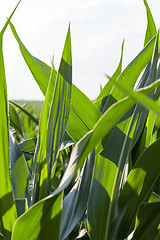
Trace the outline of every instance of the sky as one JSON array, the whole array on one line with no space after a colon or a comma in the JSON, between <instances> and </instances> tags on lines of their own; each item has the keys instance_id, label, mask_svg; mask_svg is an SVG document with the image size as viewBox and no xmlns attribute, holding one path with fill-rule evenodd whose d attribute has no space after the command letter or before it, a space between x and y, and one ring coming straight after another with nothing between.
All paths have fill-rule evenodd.
<instances>
[{"instance_id":1,"label":"sky","mask_svg":"<svg viewBox=\"0 0 160 240\"><path fill-rule=\"evenodd\" d=\"M143 47L144 40L147 23L146 12L143 0L61 0L57 1L51 0L22 0L12 19L14 25L21 40L31 54L50 65L54 54L54 63L57 70L58 68L63 49L69 23L71 23L71 31L73 75L73 83L92 100L98 96L100 91L100 85L104 86L107 82L105 74L112 76L119 62L122 42L125 38L124 48L123 69L129 64ZM43 100L44 98L21 55L16 41L13 36L9 26L5 32L3 44L5 66L8 94L8 98L14 100ZM0 30L5 23L6 19L10 14L18 2L17 0L0 0ZM147 0L158 29L160 25L160 4L159 0Z\"/></svg>"}]
</instances>

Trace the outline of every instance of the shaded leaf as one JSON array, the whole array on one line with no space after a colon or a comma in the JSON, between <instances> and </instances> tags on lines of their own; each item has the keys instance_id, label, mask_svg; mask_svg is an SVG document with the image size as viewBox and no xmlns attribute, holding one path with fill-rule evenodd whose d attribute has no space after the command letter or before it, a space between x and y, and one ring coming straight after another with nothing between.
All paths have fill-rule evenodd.
<instances>
[{"instance_id":1,"label":"shaded leaf","mask_svg":"<svg viewBox=\"0 0 160 240\"><path fill-rule=\"evenodd\" d=\"M118 205L117 214L114 220L113 225L112 234L114 240L117 235L119 239L123 239L129 235L133 229L136 217L137 210L141 203L147 202L149 199L156 181L160 175L159 149L160 139L154 143L146 150L144 152L137 161L134 167L130 173L118 200ZM125 228L121 227L125 224ZM116 221L116 227L114 226Z\"/></svg>"},{"instance_id":2,"label":"shaded leaf","mask_svg":"<svg viewBox=\"0 0 160 240\"><path fill-rule=\"evenodd\" d=\"M85 164L74 186L68 195L64 198L63 203L62 217L61 219L60 238L61 240L66 239L66 238L78 223L82 217L84 213L87 206L88 199L89 195L93 168L95 155L93 151L86 160Z\"/></svg>"},{"instance_id":3,"label":"shaded leaf","mask_svg":"<svg viewBox=\"0 0 160 240\"><path fill-rule=\"evenodd\" d=\"M138 227L137 227L132 239L135 240L140 240L138 239L147 240L154 240L158 234L159 231L158 228L160 221L160 212L157 210L160 209L160 200L158 199L159 200L149 203L144 203L140 205L137 218L138 223Z\"/></svg>"},{"instance_id":4,"label":"shaded leaf","mask_svg":"<svg viewBox=\"0 0 160 240\"><path fill-rule=\"evenodd\" d=\"M19 147L11 133L10 134L10 152L11 170L11 178L13 191L13 195L14 199L23 199L27 198L30 203L29 192L29 174L27 166L26 161Z\"/></svg>"},{"instance_id":5,"label":"shaded leaf","mask_svg":"<svg viewBox=\"0 0 160 240\"><path fill-rule=\"evenodd\" d=\"M55 195L59 193L65 189L70 183L74 176L75 172L78 168L83 166L84 161L90 152L91 152L96 146L98 151L100 141L107 135L114 126L119 119L134 105L136 101L130 98L126 98L122 100L115 104L106 111L97 123L92 131L91 131L76 144L71 154L70 160L67 168L59 186L54 192L53 195ZM149 86L144 89L138 91L145 93L146 95L148 92L153 90L157 83L157 82Z\"/></svg>"}]
</instances>

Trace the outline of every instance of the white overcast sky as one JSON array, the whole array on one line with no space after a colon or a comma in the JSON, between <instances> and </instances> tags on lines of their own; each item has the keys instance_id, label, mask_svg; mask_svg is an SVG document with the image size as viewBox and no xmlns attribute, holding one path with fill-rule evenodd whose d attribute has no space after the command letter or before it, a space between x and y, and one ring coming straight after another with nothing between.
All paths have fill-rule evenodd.
<instances>
[{"instance_id":1,"label":"white overcast sky","mask_svg":"<svg viewBox=\"0 0 160 240\"><path fill-rule=\"evenodd\" d=\"M147 21L146 16L146 11L142 0L54 0L22 0L22 1L12 19L12 21L22 41L29 51L35 56L50 65L53 54L56 68L58 67L63 48L69 22L71 22L72 54L73 58L73 83L83 91L89 98L94 99L99 94L100 84L104 86L107 81L103 74L112 75L119 61L122 41L125 39L124 52L123 69L135 57L142 48L144 39ZM17 44L9 28L8 28L4 36L4 55L9 99L39 100L44 98L27 67L21 55ZM6 20L14 8L18 1L14 0L0 0L0 28L2 28ZM155 21L157 28L160 26L160 0L147 0Z\"/></svg>"}]
</instances>

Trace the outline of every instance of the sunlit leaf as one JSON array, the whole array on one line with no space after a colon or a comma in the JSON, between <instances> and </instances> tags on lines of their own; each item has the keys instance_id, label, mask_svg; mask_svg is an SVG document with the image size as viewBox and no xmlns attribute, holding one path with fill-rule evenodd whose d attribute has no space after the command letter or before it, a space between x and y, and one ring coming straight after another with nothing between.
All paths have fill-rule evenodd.
<instances>
[{"instance_id":1,"label":"sunlit leaf","mask_svg":"<svg viewBox=\"0 0 160 240\"><path fill-rule=\"evenodd\" d=\"M51 75L50 80L43 107L40 122L40 129L34 161L35 161L34 178L34 189L33 202L37 197L37 193L39 196L38 200L46 196L50 193L51 183L50 184L52 170L55 163L59 148L62 142L63 138L65 132L70 111L71 92L72 86L72 64L71 47L70 26L69 26L61 61L55 84L54 93L51 86L52 72ZM51 106L49 108L49 98L52 92L52 98ZM43 165L40 168L39 164Z\"/></svg>"},{"instance_id":2,"label":"sunlit leaf","mask_svg":"<svg viewBox=\"0 0 160 240\"><path fill-rule=\"evenodd\" d=\"M0 107L1 111L0 126L0 181L1 185L0 190L0 232L4 235L6 239L10 239L10 237L15 219L16 219L16 212L15 205L13 205L12 187L11 184L9 168L9 127L8 118L9 110L8 108L7 89L4 64L3 51L3 35L8 25L10 20L17 8L20 2L19 0L19 2L10 16L0 33Z\"/></svg>"},{"instance_id":3,"label":"sunlit leaf","mask_svg":"<svg viewBox=\"0 0 160 240\"><path fill-rule=\"evenodd\" d=\"M145 37L144 46L146 46L146 45L157 33L156 27L154 21L154 19L153 18L147 2L148 1L144 0L144 4L146 8L147 18L148 22L147 23L147 28Z\"/></svg>"},{"instance_id":4,"label":"sunlit leaf","mask_svg":"<svg viewBox=\"0 0 160 240\"><path fill-rule=\"evenodd\" d=\"M59 234L60 224L62 205L62 192L60 195L54 196L50 196L40 201L34 205L24 214L17 220L13 230L12 236L11 240L22 240L20 239L29 240L27 239L33 240L37 239L41 240L48 239L59 240Z\"/></svg>"},{"instance_id":5,"label":"sunlit leaf","mask_svg":"<svg viewBox=\"0 0 160 240\"><path fill-rule=\"evenodd\" d=\"M84 94L74 85L72 87L72 100L69 121L68 119L67 129L66 129L68 133L72 138L76 142L80 139L89 131L90 131L101 116L101 114L97 107L93 104L91 100ZM51 69L48 65L43 62L32 56L23 44L18 36L16 31L12 23L10 23L10 26L13 33L19 45L20 50L34 78L39 86L41 90L44 95L46 94L48 84L51 71ZM56 79L57 72L54 68L53 70L51 81L51 83L52 93L54 88ZM49 99L50 104L52 99L52 94L50 94Z\"/></svg>"},{"instance_id":6,"label":"sunlit leaf","mask_svg":"<svg viewBox=\"0 0 160 240\"><path fill-rule=\"evenodd\" d=\"M103 107L104 107L107 100L107 98L110 93L112 89L113 85L109 80L107 83L101 91L99 95L95 101L94 102L97 107L103 112ZM112 79L113 77L116 81L117 79L121 73L122 69L122 62L123 54L124 42L123 40L121 51L121 55L119 63L117 68L115 72L112 77Z\"/></svg>"},{"instance_id":7,"label":"sunlit leaf","mask_svg":"<svg viewBox=\"0 0 160 240\"><path fill-rule=\"evenodd\" d=\"M18 115L12 104L9 104L9 111L10 125L17 131L21 134L22 137L23 135L23 131L21 123Z\"/></svg>"}]
</instances>

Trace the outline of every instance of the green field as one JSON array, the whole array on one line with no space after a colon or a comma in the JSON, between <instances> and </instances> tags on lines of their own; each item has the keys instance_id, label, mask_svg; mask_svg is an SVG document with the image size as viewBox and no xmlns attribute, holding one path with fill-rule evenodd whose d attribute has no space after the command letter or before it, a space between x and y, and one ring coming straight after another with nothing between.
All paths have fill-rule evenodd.
<instances>
[{"instance_id":1,"label":"green field","mask_svg":"<svg viewBox=\"0 0 160 240\"><path fill-rule=\"evenodd\" d=\"M81 240L160 240L160 69L159 65L160 53L160 37L150 10L146 0L143 0L147 14L147 27L143 48L126 68L122 71L124 41L122 45L121 56L117 67L112 77L106 76L106 84L96 99L92 101L72 83L72 58L70 24L69 25L60 64L57 70L31 55L20 39L14 26L10 21L13 13L8 19L0 34L0 109L1 113L0 122L0 240ZM5 66L3 58L3 36L8 25L19 46L20 51L26 63L45 98L44 102L38 101L9 101L7 97L7 87L5 73Z\"/></svg>"},{"instance_id":2,"label":"green field","mask_svg":"<svg viewBox=\"0 0 160 240\"><path fill-rule=\"evenodd\" d=\"M44 101L31 101L19 100L15 100L17 101L11 100L14 102L20 105L21 106L25 106L31 109L32 109L35 114L40 114L42 108L43 102Z\"/></svg>"}]
</instances>

